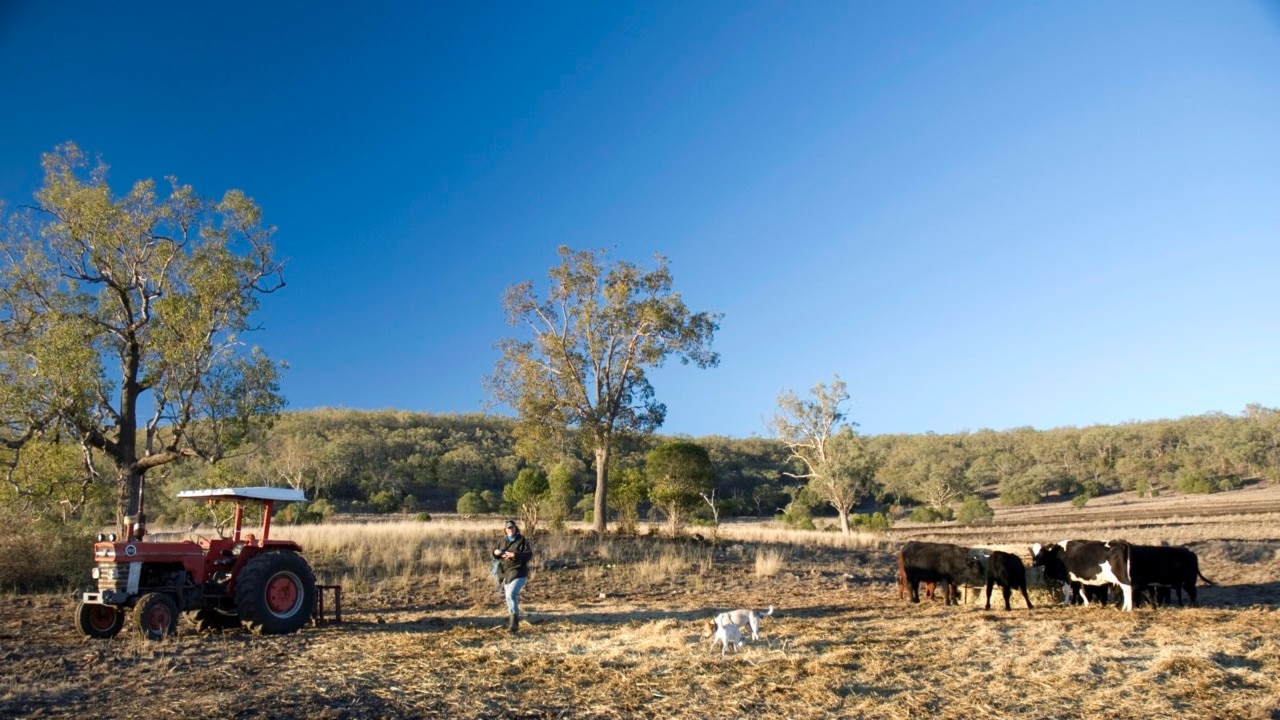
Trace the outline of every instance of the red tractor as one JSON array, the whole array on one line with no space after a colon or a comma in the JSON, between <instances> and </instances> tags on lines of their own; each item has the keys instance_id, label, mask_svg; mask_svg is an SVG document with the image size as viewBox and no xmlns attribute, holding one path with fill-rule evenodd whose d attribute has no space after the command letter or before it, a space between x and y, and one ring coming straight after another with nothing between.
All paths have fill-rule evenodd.
<instances>
[{"instance_id":1,"label":"red tractor","mask_svg":"<svg viewBox=\"0 0 1280 720\"><path fill-rule=\"evenodd\" d=\"M198 631L244 626L255 633L281 634L297 631L312 618L318 588L314 575L296 542L268 539L274 503L306 500L302 490L256 487L178 492L178 497L235 502L232 536L175 542L147 542L144 522L129 523L127 538L119 542L114 534L97 536L92 574L98 588L76 593L75 623L82 634L96 638L112 638L121 631L127 611L132 611L132 621L144 638L159 640L176 633L179 613L189 613ZM242 532L245 503L263 504L260 536Z\"/></svg>"}]
</instances>

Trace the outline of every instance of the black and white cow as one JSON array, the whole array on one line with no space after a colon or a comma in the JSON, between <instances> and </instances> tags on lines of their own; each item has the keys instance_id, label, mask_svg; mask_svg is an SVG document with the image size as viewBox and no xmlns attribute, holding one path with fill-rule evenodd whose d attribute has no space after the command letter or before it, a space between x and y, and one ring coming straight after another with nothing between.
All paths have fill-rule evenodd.
<instances>
[{"instance_id":1,"label":"black and white cow","mask_svg":"<svg viewBox=\"0 0 1280 720\"><path fill-rule=\"evenodd\" d=\"M1164 603L1168 601L1168 589L1178 590L1179 604L1182 605L1182 592L1186 592L1191 606L1197 606L1196 587L1197 578L1210 585L1215 584L1200 573L1198 563L1198 556L1188 548L1179 546L1155 546L1133 545L1131 574L1139 599L1150 589L1153 602L1159 591L1163 590Z\"/></svg>"},{"instance_id":2,"label":"black and white cow","mask_svg":"<svg viewBox=\"0 0 1280 720\"><path fill-rule=\"evenodd\" d=\"M1064 596L1070 597L1070 586L1075 583L1088 586L1098 586L1112 584L1119 586L1123 595L1122 610L1133 611L1133 582L1130 577L1131 555L1132 546L1124 541L1112 541L1106 542L1073 540L1042 546L1035 544L1031 549L1034 565L1043 566L1047 577L1061 581L1064 585ZM1086 594L1085 605L1089 601Z\"/></svg>"},{"instance_id":3,"label":"black and white cow","mask_svg":"<svg viewBox=\"0 0 1280 720\"><path fill-rule=\"evenodd\" d=\"M956 604L957 587L962 584L973 584L978 575L975 571L967 549L951 544L910 541L903 546L899 554L899 560L913 603L919 603L919 583L924 582L940 583L944 591L945 604L950 605Z\"/></svg>"},{"instance_id":4,"label":"black and white cow","mask_svg":"<svg viewBox=\"0 0 1280 720\"><path fill-rule=\"evenodd\" d=\"M1020 590L1029 610L1033 607L1027 592L1026 575L1025 567L1021 559L1012 554L996 550L991 553L986 571L986 610L990 610L993 585L1000 584L1007 612L1011 610L1010 599L1013 587Z\"/></svg>"}]
</instances>

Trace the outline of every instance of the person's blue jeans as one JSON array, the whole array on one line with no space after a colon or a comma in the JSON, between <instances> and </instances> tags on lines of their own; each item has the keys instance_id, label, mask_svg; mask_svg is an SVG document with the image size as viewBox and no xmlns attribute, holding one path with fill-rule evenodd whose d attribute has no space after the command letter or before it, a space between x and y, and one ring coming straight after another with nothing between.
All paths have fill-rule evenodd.
<instances>
[{"instance_id":1,"label":"person's blue jeans","mask_svg":"<svg viewBox=\"0 0 1280 720\"><path fill-rule=\"evenodd\" d=\"M504 585L504 595L509 613L515 615L519 615L519 607L518 596L527 581L527 577L518 577Z\"/></svg>"}]
</instances>

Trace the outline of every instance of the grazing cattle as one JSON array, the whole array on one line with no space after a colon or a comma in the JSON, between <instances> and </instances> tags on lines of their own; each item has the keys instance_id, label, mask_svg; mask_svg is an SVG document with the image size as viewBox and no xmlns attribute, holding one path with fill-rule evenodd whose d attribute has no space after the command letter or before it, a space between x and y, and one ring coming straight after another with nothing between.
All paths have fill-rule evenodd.
<instances>
[{"instance_id":1,"label":"grazing cattle","mask_svg":"<svg viewBox=\"0 0 1280 720\"><path fill-rule=\"evenodd\" d=\"M903 561L901 551L898 555L898 581L899 599L902 600L907 589L907 577ZM925 595L928 600L935 600L936 583L932 582L925 582Z\"/></svg>"},{"instance_id":2,"label":"grazing cattle","mask_svg":"<svg viewBox=\"0 0 1280 720\"><path fill-rule=\"evenodd\" d=\"M993 586L998 583L1001 588L1007 612L1011 610L1010 599L1013 587L1020 590L1029 610L1033 607L1027 592L1026 571L1021 559L1014 555L997 550L991 553L986 571L986 610L990 610Z\"/></svg>"},{"instance_id":3,"label":"grazing cattle","mask_svg":"<svg viewBox=\"0 0 1280 720\"><path fill-rule=\"evenodd\" d=\"M1033 564L1044 567L1046 576L1064 582L1064 594L1070 594L1070 586L1075 583L1088 586L1118 585L1122 591L1123 601L1122 610L1133 611L1133 584L1130 575L1132 545L1124 541L1066 541L1046 546L1032 545ZM1087 606L1088 595L1084 599Z\"/></svg>"},{"instance_id":4,"label":"grazing cattle","mask_svg":"<svg viewBox=\"0 0 1280 720\"><path fill-rule=\"evenodd\" d=\"M1131 573L1134 587L1140 598L1150 590L1153 607L1158 605L1159 599L1168 604L1170 588L1178 591L1179 605L1182 605L1182 593L1186 592L1190 606L1197 606L1196 587L1197 578L1212 586L1213 582L1203 576L1199 571L1197 555L1189 549L1181 546L1156 546L1132 545Z\"/></svg>"},{"instance_id":5,"label":"grazing cattle","mask_svg":"<svg viewBox=\"0 0 1280 720\"><path fill-rule=\"evenodd\" d=\"M942 583L946 605L956 604L957 586L975 576L965 548L949 544L912 541L905 544L898 555L913 603L919 603L918 585L922 582Z\"/></svg>"}]
</instances>

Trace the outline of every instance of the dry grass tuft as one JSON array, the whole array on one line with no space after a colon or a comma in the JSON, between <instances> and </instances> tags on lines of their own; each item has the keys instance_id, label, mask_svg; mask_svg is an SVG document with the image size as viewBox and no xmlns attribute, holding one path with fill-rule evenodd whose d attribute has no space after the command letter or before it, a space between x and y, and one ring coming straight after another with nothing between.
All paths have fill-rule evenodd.
<instances>
[{"instance_id":1,"label":"dry grass tuft","mask_svg":"<svg viewBox=\"0 0 1280 720\"><path fill-rule=\"evenodd\" d=\"M762 548L756 550L755 561L755 575L762 577L771 577L778 574L783 567L785 560L785 553L780 549L766 549Z\"/></svg>"}]
</instances>

